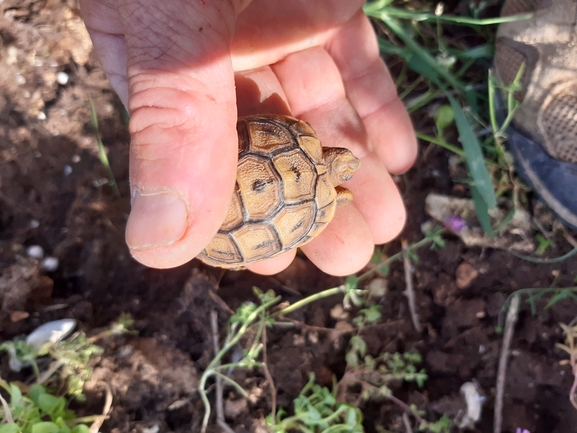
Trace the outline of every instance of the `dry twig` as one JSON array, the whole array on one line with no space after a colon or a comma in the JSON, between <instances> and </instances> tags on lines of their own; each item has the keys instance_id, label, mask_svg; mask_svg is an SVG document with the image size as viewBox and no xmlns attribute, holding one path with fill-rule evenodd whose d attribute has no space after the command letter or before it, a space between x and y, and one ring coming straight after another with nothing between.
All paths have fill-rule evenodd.
<instances>
[{"instance_id":1,"label":"dry twig","mask_svg":"<svg viewBox=\"0 0 577 433\"><path fill-rule=\"evenodd\" d=\"M514 332L514 328L518 317L519 297L520 296L516 295L512 298L507 314L503 342L499 362L496 389L494 416L494 433L501 433L502 425L502 417L503 403L508 356Z\"/></svg>"},{"instance_id":2,"label":"dry twig","mask_svg":"<svg viewBox=\"0 0 577 433\"><path fill-rule=\"evenodd\" d=\"M406 412L403 412L402 416L402 420L406 431L406 433L413 433L412 427L411 427L409 418Z\"/></svg>"},{"instance_id":3,"label":"dry twig","mask_svg":"<svg viewBox=\"0 0 577 433\"><path fill-rule=\"evenodd\" d=\"M95 433L99 432L102 425L104 421L108 418L108 414L111 410L113 399L111 387L108 383L103 381L99 381L96 385L104 388L105 392L105 401L102 412L102 415L96 418L96 419L91 425L89 429L90 433Z\"/></svg>"},{"instance_id":4,"label":"dry twig","mask_svg":"<svg viewBox=\"0 0 577 433\"><path fill-rule=\"evenodd\" d=\"M566 345L560 344L556 344L557 347L568 353L570 357L569 361L574 379L573 378L573 383L569 393L569 399L574 408L577 409L577 348L574 346L577 338L577 326L575 326L576 318L568 325L560 324L566 337Z\"/></svg>"},{"instance_id":5,"label":"dry twig","mask_svg":"<svg viewBox=\"0 0 577 433\"><path fill-rule=\"evenodd\" d=\"M416 300L413 285L413 268L408 254L409 250L408 243L406 240L402 240L402 252L404 268L406 287L404 294L408 300L409 308L413 325L416 331L420 333L422 331L422 327L417 310L416 304Z\"/></svg>"},{"instance_id":6,"label":"dry twig","mask_svg":"<svg viewBox=\"0 0 577 433\"><path fill-rule=\"evenodd\" d=\"M222 380L220 376L216 375L215 379L216 383L216 411L217 423L225 432L234 433L234 430L231 429L226 422L224 416L223 391ZM213 344L213 349L216 357L220 350L218 328L218 314L216 310L212 310L210 315L211 329Z\"/></svg>"},{"instance_id":7,"label":"dry twig","mask_svg":"<svg viewBox=\"0 0 577 433\"><path fill-rule=\"evenodd\" d=\"M262 367L265 377L269 385L270 390L271 394L271 407L272 419L275 420L276 418L276 399L277 397L273 379L268 368L267 343L267 338L266 325L265 325L262 332L261 337L261 341L263 349L262 354L263 358Z\"/></svg>"}]
</instances>

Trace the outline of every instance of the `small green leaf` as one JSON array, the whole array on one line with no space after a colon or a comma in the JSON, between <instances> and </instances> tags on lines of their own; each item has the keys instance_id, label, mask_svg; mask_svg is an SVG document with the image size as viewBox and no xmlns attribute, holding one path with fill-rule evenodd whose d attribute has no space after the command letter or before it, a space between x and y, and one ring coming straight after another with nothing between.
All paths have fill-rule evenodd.
<instances>
[{"instance_id":1,"label":"small green leaf","mask_svg":"<svg viewBox=\"0 0 577 433\"><path fill-rule=\"evenodd\" d=\"M441 131L452 124L454 120L454 112L450 105L444 104L439 107L439 108L435 114L434 119L435 124L439 131L439 135L442 135Z\"/></svg>"},{"instance_id":2,"label":"small green leaf","mask_svg":"<svg viewBox=\"0 0 577 433\"><path fill-rule=\"evenodd\" d=\"M46 391L44 387L40 385L33 385L30 389L28 394L30 398L34 403L37 407L38 405L39 397L44 394L46 393Z\"/></svg>"},{"instance_id":3,"label":"small green leaf","mask_svg":"<svg viewBox=\"0 0 577 433\"><path fill-rule=\"evenodd\" d=\"M496 207L496 199L493 184L485 163L485 161L480 144L463 109L457 101L451 95L447 95L454 112L455 120L459 134L460 140L464 150L469 170L473 179L474 185L477 189L480 196L486 204L489 209Z\"/></svg>"},{"instance_id":4,"label":"small green leaf","mask_svg":"<svg viewBox=\"0 0 577 433\"><path fill-rule=\"evenodd\" d=\"M0 427L0 433L17 433L21 432L21 431L18 425L14 423L9 423L11 424L5 424L1 426Z\"/></svg>"},{"instance_id":5,"label":"small green leaf","mask_svg":"<svg viewBox=\"0 0 577 433\"><path fill-rule=\"evenodd\" d=\"M62 410L64 401L63 397L56 397L50 394L46 393L39 396L38 401L38 407L43 411L48 414L54 414Z\"/></svg>"},{"instance_id":6,"label":"small green leaf","mask_svg":"<svg viewBox=\"0 0 577 433\"><path fill-rule=\"evenodd\" d=\"M345 290L348 291L352 290L357 289L358 285L358 279L359 278L354 275L348 275L345 281Z\"/></svg>"},{"instance_id":7,"label":"small green leaf","mask_svg":"<svg viewBox=\"0 0 577 433\"><path fill-rule=\"evenodd\" d=\"M355 408L349 408L351 409L346 412L345 421L346 425L349 427L354 427L360 424L360 411L355 410Z\"/></svg>"},{"instance_id":8,"label":"small green leaf","mask_svg":"<svg viewBox=\"0 0 577 433\"><path fill-rule=\"evenodd\" d=\"M490 237L494 236L487 205L481 196L478 190L475 186L471 185L470 189L477 217L481 226Z\"/></svg>"},{"instance_id":9,"label":"small green leaf","mask_svg":"<svg viewBox=\"0 0 577 433\"><path fill-rule=\"evenodd\" d=\"M32 426L31 433L59 433L60 431L60 427L54 423L50 422L41 422Z\"/></svg>"},{"instance_id":10,"label":"small green leaf","mask_svg":"<svg viewBox=\"0 0 577 433\"><path fill-rule=\"evenodd\" d=\"M79 425L78 425L73 428L72 427L71 433L90 433L90 431L89 427L83 424Z\"/></svg>"},{"instance_id":11,"label":"small green leaf","mask_svg":"<svg viewBox=\"0 0 577 433\"><path fill-rule=\"evenodd\" d=\"M10 384L10 407L13 408L19 405L20 402L22 398L22 394L19 388L14 384Z\"/></svg>"}]
</instances>

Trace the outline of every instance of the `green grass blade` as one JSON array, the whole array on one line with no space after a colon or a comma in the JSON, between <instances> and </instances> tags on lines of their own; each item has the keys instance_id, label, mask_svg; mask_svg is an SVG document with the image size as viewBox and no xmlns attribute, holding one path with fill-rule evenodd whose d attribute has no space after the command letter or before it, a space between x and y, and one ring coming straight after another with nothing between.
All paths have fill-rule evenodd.
<instances>
[{"instance_id":1,"label":"green grass blade","mask_svg":"<svg viewBox=\"0 0 577 433\"><path fill-rule=\"evenodd\" d=\"M110 185L111 185L118 196L120 196L120 191L114 175L110 165L107 153L104 145L100 136L98 120L95 108L92 100L90 96L88 96L88 100L90 108L90 114L91 122L94 128L97 142L98 146L98 156L101 163L106 170Z\"/></svg>"},{"instance_id":2,"label":"green grass blade","mask_svg":"<svg viewBox=\"0 0 577 433\"><path fill-rule=\"evenodd\" d=\"M442 147L460 156L464 157L465 155L464 151L451 144L446 142L445 140L424 134L420 133L416 133L417 138L422 140Z\"/></svg>"},{"instance_id":3,"label":"green grass blade","mask_svg":"<svg viewBox=\"0 0 577 433\"><path fill-rule=\"evenodd\" d=\"M381 14L379 17L405 44L412 54L423 62L423 64L428 67L423 70L419 71L419 73L427 72L427 78L435 75L442 78L445 81L452 87L461 92L465 91L465 85L459 81L428 52L419 45L412 37L408 35L404 28L395 20L391 18L386 14ZM413 57L409 61L409 66L414 59ZM437 77L437 82L439 82Z\"/></svg>"},{"instance_id":4,"label":"green grass blade","mask_svg":"<svg viewBox=\"0 0 577 433\"><path fill-rule=\"evenodd\" d=\"M483 200L487 208L491 209L496 207L496 198L494 189L491 178L487 169L482 151L481 146L470 124L464 111L461 106L451 95L447 95L448 98L455 115L455 121L459 134L461 143L463 147L469 170L473 179L474 186L479 195Z\"/></svg>"},{"instance_id":5,"label":"green grass blade","mask_svg":"<svg viewBox=\"0 0 577 433\"><path fill-rule=\"evenodd\" d=\"M478 219L481 226L490 237L494 236L487 205L485 201L480 194L477 188L473 184L470 187L472 199L473 199L476 214Z\"/></svg>"},{"instance_id":6,"label":"green grass blade","mask_svg":"<svg viewBox=\"0 0 577 433\"><path fill-rule=\"evenodd\" d=\"M531 19L535 14L529 13L503 17L485 18L483 19L459 16L437 15L433 13L425 12L416 12L394 7L381 6L382 3L376 2L379 4L370 3L365 6L364 10L366 15L382 20L384 16L393 17L399 19L406 19L414 21L432 21L442 23L447 23L471 26L478 26L495 25L504 23Z\"/></svg>"}]
</instances>

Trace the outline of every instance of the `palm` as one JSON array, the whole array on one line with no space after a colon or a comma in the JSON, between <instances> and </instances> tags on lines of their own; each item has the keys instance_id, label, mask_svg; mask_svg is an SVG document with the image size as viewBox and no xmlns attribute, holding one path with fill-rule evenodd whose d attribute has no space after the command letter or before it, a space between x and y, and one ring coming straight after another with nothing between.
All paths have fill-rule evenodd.
<instances>
[{"instance_id":1,"label":"palm","mask_svg":"<svg viewBox=\"0 0 577 433\"><path fill-rule=\"evenodd\" d=\"M234 10L217 10L207 2L193 3L188 8L176 1L164 2L164 15L151 7L149 12L130 4L113 9L97 7L97 0L84 0L85 20L113 85L131 112L131 183L137 192L127 230L127 240L134 256L145 264L157 267L175 266L189 260L203 248L223 220L230 198L235 176L236 142L234 126L236 115L263 112L289 113L312 123L325 146L348 147L362 160L362 168L346 186L355 194L354 203L341 207L330 227L302 250L323 270L338 275L354 272L364 265L370 256L374 244L388 241L398 233L404 222L404 210L395 186L387 171L400 172L408 168L414 159L416 148L410 122L397 97L392 82L379 56L372 28L360 10L361 2L348 0L298 1L255 0L237 15ZM277 272L287 266L294 256L293 252L251 267L256 272ZM177 230L183 217L187 225ZM111 54L111 34L115 45Z\"/></svg>"}]
</instances>

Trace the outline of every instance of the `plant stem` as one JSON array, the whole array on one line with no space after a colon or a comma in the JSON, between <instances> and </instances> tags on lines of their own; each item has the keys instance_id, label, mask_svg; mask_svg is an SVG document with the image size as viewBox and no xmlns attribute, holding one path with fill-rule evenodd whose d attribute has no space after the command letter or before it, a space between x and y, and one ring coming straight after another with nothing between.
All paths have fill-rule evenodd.
<instances>
[{"instance_id":1,"label":"plant stem","mask_svg":"<svg viewBox=\"0 0 577 433\"><path fill-rule=\"evenodd\" d=\"M315 301L346 292L344 284L340 286L335 288L328 289L307 297L283 309L276 312L271 315L271 319L280 316L284 316L293 312Z\"/></svg>"}]
</instances>

